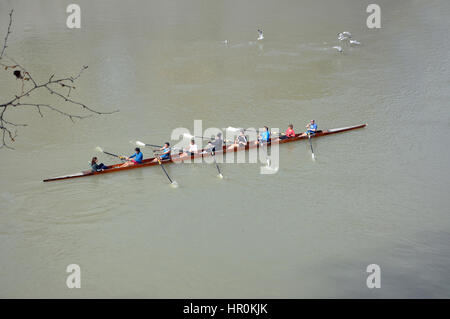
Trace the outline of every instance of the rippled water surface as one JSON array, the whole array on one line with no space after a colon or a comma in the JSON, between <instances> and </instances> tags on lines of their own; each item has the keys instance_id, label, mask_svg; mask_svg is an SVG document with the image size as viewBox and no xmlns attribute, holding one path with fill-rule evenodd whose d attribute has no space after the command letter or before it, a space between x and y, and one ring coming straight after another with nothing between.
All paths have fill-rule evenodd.
<instances>
[{"instance_id":1,"label":"rippled water surface","mask_svg":"<svg viewBox=\"0 0 450 319\"><path fill-rule=\"evenodd\" d=\"M66 26L66 3L59 1L0 1L0 33L3 40L10 9L15 8L12 32L7 53L19 61L42 82L54 73L61 75L76 74L82 65L89 65L71 96L101 111L120 110L113 115L97 116L73 123L57 114L46 112L43 119L33 109L10 111L11 120L30 124L19 128L14 151L0 149L0 297L42 297L247 298L291 298L316 297L337 298L450 297L448 269L450 254L449 184L450 179L448 137L450 133L449 99L450 45L448 38L450 8L449 1L379 1L382 11L382 29L368 29L365 23L369 1L309 1L78 1L82 11L82 28L70 30ZM161 169L157 167L51 183L41 183L46 178L86 170L89 158L97 154L104 163L113 164L114 159L93 151L98 144L113 153L132 154L131 139L158 144L170 139L171 130L179 126L192 130L195 119L203 120L203 127L286 127L290 122L299 130L313 117L323 129L366 123L369 127L312 141L318 160L313 163L307 141L280 145L280 169L275 175L259 175L260 164L220 164L226 179L217 179L214 165L170 165L167 170L180 186L171 189ZM333 49L339 31L350 31L363 45L345 49L342 55ZM373 263L381 266L382 289L369 290L366 285L366 266ZM19 90L8 72L0 71L0 104ZM82 272L82 289L68 289L65 284L68 264L79 264ZM55 100L44 93L35 97L45 104ZM256 41L258 27L264 29L264 41ZM66 106L65 110L75 112L80 110Z\"/></svg>"}]
</instances>

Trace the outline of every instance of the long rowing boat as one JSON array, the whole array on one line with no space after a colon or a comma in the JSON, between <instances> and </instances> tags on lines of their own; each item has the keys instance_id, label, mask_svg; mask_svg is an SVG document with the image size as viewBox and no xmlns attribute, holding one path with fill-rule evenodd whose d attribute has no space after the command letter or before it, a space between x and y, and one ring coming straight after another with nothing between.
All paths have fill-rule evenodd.
<instances>
[{"instance_id":1,"label":"long rowing boat","mask_svg":"<svg viewBox=\"0 0 450 319\"><path fill-rule=\"evenodd\" d=\"M79 173L44 179L43 182L47 182L61 180L77 178L96 175L106 174L126 170L159 165L158 161L153 163L154 157L152 158L144 159L142 164L139 164L126 167L120 167L123 163L111 165L109 169L97 172L93 172L90 170L83 171ZM325 130L319 130L310 138L315 138L319 137L353 130L362 128L366 126L366 124L358 125L340 128ZM271 140L271 144L277 143L282 144L307 139L307 136L299 136L302 134L296 134L295 137L283 139L273 138ZM170 159L171 160L164 161L164 164L188 160L189 157L181 159L175 156ZM244 150L244 147L231 149L228 149L229 146L223 146L222 153ZM191 156L190 159L202 157L210 156L210 153L200 153ZM255 145L252 143L247 143L245 150L250 148L259 147L259 144Z\"/></svg>"}]
</instances>

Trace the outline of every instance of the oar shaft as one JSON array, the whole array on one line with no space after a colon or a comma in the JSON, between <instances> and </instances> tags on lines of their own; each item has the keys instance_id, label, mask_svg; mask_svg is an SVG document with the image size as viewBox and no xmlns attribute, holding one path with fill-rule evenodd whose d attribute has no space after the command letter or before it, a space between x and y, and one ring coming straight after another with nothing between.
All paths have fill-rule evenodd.
<instances>
[{"instance_id":1,"label":"oar shaft","mask_svg":"<svg viewBox=\"0 0 450 319\"><path fill-rule=\"evenodd\" d=\"M159 145L147 144L146 142L145 146L156 147L161 148L163 147Z\"/></svg>"},{"instance_id":2,"label":"oar shaft","mask_svg":"<svg viewBox=\"0 0 450 319\"><path fill-rule=\"evenodd\" d=\"M202 136L197 136L189 135L185 137L192 138L198 138L206 140L210 140L210 138Z\"/></svg>"},{"instance_id":3,"label":"oar shaft","mask_svg":"<svg viewBox=\"0 0 450 319\"><path fill-rule=\"evenodd\" d=\"M222 174L218 165L215 159L215 156L213 151L211 151L211 155L213 159L219 174L219 175L223 175Z\"/></svg>"},{"instance_id":4,"label":"oar shaft","mask_svg":"<svg viewBox=\"0 0 450 319\"><path fill-rule=\"evenodd\" d=\"M124 158L123 157L116 154L110 153L111 152L102 151L103 153L111 156L116 157L120 159Z\"/></svg>"},{"instance_id":5,"label":"oar shaft","mask_svg":"<svg viewBox=\"0 0 450 319\"><path fill-rule=\"evenodd\" d=\"M169 180L172 185L173 183L173 181L172 180L165 169L161 161L158 156L156 157L158 162L165 174Z\"/></svg>"},{"instance_id":6,"label":"oar shaft","mask_svg":"<svg viewBox=\"0 0 450 319\"><path fill-rule=\"evenodd\" d=\"M118 157L119 159L120 156L115 154L104 151L104 153L111 156Z\"/></svg>"},{"instance_id":7,"label":"oar shaft","mask_svg":"<svg viewBox=\"0 0 450 319\"><path fill-rule=\"evenodd\" d=\"M308 137L311 150L313 159L315 158L315 156L312 144L310 133L308 133Z\"/></svg>"},{"instance_id":8,"label":"oar shaft","mask_svg":"<svg viewBox=\"0 0 450 319\"><path fill-rule=\"evenodd\" d=\"M104 153L111 156L118 157L120 157L118 155L104 151L102 152Z\"/></svg>"}]
</instances>

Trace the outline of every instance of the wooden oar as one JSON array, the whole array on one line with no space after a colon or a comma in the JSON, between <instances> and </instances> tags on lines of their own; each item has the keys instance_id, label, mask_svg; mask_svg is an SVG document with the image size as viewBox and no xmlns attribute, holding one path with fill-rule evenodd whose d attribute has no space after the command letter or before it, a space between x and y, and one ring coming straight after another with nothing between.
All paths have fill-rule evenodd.
<instances>
[{"instance_id":1,"label":"wooden oar","mask_svg":"<svg viewBox=\"0 0 450 319\"><path fill-rule=\"evenodd\" d=\"M246 129L241 128L237 128L229 126L229 127L226 128L226 130L233 131L238 132L236 131L241 131L241 130L245 131L258 132L258 130Z\"/></svg>"},{"instance_id":2,"label":"wooden oar","mask_svg":"<svg viewBox=\"0 0 450 319\"><path fill-rule=\"evenodd\" d=\"M144 143L140 141L135 141L137 142L133 142L138 146L143 147L149 146L151 147L162 148L163 146L156 145ZM180 148L172 147L170 148L173 150L181 150Z\"/></svg>"},{"instance_id":3,"label":"wooden oar","mask_svg":"<svg viewBox=\"0 0 450 319\"><path fill-rule=\"evenodd\" d=\"M135 144L138 146L144 147L147 146L161 148L163 147L159 145L156 145L144 143L140 141L136 141Z\"/></svg>"},{"instance_id":4,"label":"wooden oar","mask_svg":"<svg viewBox=\"0 0 450 319\"><path fill-rule=\"evenodd\" d=\"M313 148L311 140L310 133L308 133L308 137L311 150L312 154L312 159L315 160L315 155L313 149Z\"/></svg>"},{"instance_id":5,"label":"wooden oar","mask_svg":"<svg viewBox=\"0 0 450 319\"><path fill-rule=\"evenodd\" d=\"M98 151L111 156L116 157L122 160L125 160L126 158L126 157L119 155L104 151L101 147L97 146L96 149Z\"/></svg>"},{"instance_id":6,"label":"wooden oar","mask_svg":"<svg viewBox=\"0 0 450 319\"><path fill-rule=\"evenodd\" d=\"M184 133L183 136L191 139L194 138L198 138L206 140L210 140L210 138L205 137L201 136L203 137L198 136L194 136L190 134L186 133Z\"/></svg>"},{"instance_id":7,"label":"wooden oar","mask_svg":"<svg viewBox=\"0 0 450 319\"><path fill-rule=\"evenodd\" d=\"M163 165L158 155L155 155L155 157L157 160L160 166L169 180L171 184L172 185L177 186L178 184L170 178L169 174L168 174Z\"/></svg>"}]
</instances>

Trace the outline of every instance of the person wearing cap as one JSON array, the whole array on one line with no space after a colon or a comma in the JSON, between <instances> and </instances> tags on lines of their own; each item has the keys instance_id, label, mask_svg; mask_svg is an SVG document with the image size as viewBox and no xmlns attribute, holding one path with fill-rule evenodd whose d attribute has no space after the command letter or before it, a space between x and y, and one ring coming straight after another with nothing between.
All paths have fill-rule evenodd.
<instances>
[{"instance_id":1,"label":"person wearing cap","mask_svg":"<svg viewBox=\"0 0 450 319\"><path fill-rule=\"evenodd\" d=\"M317 131L317 123L316 125L315 120L311 120L306 126L307 131L301 134L303 135L300 136L305 136L315 134Z\"/></svg>"}]
</instances>

